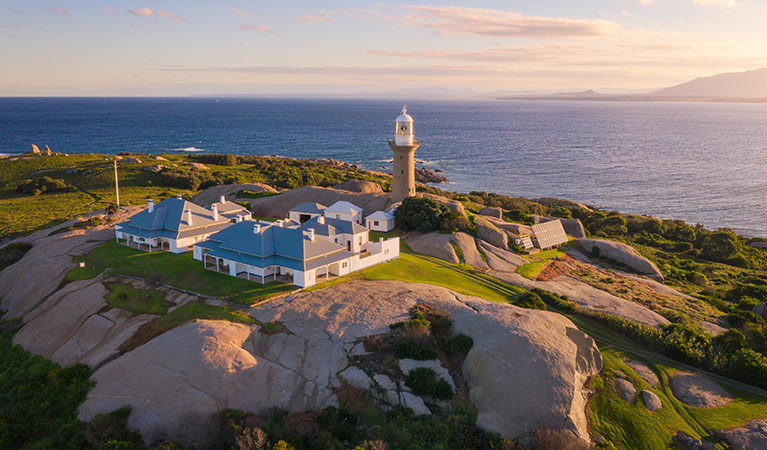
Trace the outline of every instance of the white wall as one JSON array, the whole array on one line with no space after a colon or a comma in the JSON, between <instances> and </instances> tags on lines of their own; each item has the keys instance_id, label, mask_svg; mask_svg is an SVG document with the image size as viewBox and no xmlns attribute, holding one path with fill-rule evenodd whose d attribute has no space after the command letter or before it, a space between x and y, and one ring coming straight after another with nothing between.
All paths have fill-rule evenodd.
<instances>
[{"instance_id":1,"label":"white wall","mask_svg":"<svg viewBox=\"0 0 767 450\"><path fill-rule=\"evenodd\" d=\"M391 231L394 227L395 223L394 219L384 220L378 220L366 219L366 227L373 231L386 232ZM374 224L378 221L378 225Z\"/></svg>"},{"instance_id":2,"label":"white wall","mask_svg":"<svg viewBox=\"0 0 767 450\"><path fill-rule=\"evenodd\" d=\"M395 259L399 257L400 242L399 237L395 237L389 239L377 242L370 242L366 245L371 255L362 258L358 255L355 256L352 262L352 270L354 271L361 270L368 267Z\"/></svg>"},{"instance_id":3,"label":"white wall","mask_svg":"<svg viewBox=\"0 0 767 450\"><path fill-rule=\"evenodd\" d=\"M346 221L355 222L361 224L363 223L362 219L363 219L361 212L357 212L353 214L349 213L337 213L325 211L324 214L326 218L337 219Z\"/></svg>"}]
</instances>

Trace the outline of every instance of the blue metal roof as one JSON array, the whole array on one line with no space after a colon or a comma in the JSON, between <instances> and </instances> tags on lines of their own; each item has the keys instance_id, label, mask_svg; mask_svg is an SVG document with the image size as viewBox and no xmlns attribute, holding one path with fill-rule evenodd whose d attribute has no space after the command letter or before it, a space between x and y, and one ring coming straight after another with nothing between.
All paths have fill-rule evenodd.
<instances>
[{"instance_id":1,"label":"blue metal roof","mask_svg":"<svg viewBox=\"0 0 767 450\"><path fill-rule=\"evenodd\" d=\"M327 207L321 204L314 202L304 202L291 209L290 211L294 212L312 214L321 214Z\"/></svg>"}]
</instances>

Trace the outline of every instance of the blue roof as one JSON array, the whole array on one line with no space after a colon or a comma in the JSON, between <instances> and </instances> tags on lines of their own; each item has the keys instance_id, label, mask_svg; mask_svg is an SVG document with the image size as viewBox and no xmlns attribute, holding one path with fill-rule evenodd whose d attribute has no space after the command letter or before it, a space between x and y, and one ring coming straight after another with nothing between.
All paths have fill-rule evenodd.
<instances>
[{"instance_id":1,"label":"blue roof","mask_svg":"<svg viewBox=\"0 0 767 450\"><path fill-rule=\"evenodd\" d=\"M299 226L303 229L313 228L316 232L325 236L331 236L338 233L353 234L357 234L367 232L367 228L357 223L340 219L328 218L326 217L322 219L315 217L306 221ZM333 234L328 234L328 227L332 228L334 232ZM323 220L324 224L320 224L320 220Z\"/></svg>"},{"instance_id":2,"label":"blue roof","mask_svg":"<svg viewBox=\"0 0 767 450\"><path fill-rule=\"evenodd\" d=\"M290 211L295 212L301 213L316 214L321 214L327 207L321 204L314 202L304 202L291 209Z\"/></svg>"},{"instance_id":3,"label":"blue roof","mask_svg":"<svg viewBox=\"0 0 767 450\"><path fill-rule=\"evenodd\" d=\"M165 237L174 238L211 232L220 229L230 223L230 219L220 213L218 219L214 220L212 211L179 198L168 198L154 205L152 213L146 209L132 216L125 222L119 224L124 232L145 237ZM184 212L190 210L192 218L191 223L187 223L187 218ZM155 232L146 234L150 231Z\"/></svg>"}]
</instances>

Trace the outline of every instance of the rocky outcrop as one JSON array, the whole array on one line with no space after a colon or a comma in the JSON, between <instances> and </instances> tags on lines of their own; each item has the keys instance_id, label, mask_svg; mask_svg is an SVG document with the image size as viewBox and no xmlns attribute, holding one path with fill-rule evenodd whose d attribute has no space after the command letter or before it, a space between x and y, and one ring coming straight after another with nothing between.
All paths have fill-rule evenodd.
<instances>
[{"instance_id":1,"label":"rocky outcrop","mask_svg":"<svg viewBox=\"0 0 767 450\"><path fill-rule=\"evenodd\" d=\"M154 164L156 165L147 166L141 169L144 171L149 172L156 172L154 173L160 172L166 168L167 166L159 164Z\"/></svg>"},{"instance_id":2,"label":"rocky outcrop","mask_svg":"<svg viewBox=\"0 0 767 450\"><path fill-rule=\"evenodd\" d=\"M207 206L215 202L219 202L222 194L227 201L233 201L238 199L237 194L241 191L246 190L258 193L263 192L277 193L277 190L265 184L259 183L247 183L243 184L237 184L214 186L201 191L191 198L191 202L201 206ZM243 200L248 201L244 198L239 200Z\"/></svg>"},{"instance_id":3,"label":"rocky outcrop","mask_svg":"<svg viewBox=\"0 0 767 450\"><path fill-rule=\"evenodd\" d=\"M476 216L475 225L476 223L476 233L478 238L504 250L508 248L508 235L486 218L482 216Z\"/></svg>"},{"instance_id":4,"label":"rocky outcrop","mask_svg":"<svg viewBox=\"0 0 767 450\"><path fill-rule=\"evenodd\" d=\"M623 361L628 366L643 380L649 384L655 386L659 386L659 380L656 374L648 367L644 364L638 361L633 360Z\"/></svg>"},{"instance_id":5,"label":"rocky outcrop","mask_svg":"<svg viewBox=\"0 0 767 450\"><path fill-rule=\"evenodd\" d=\"M287 217L289 210L304 202L314 202L329 206L337 201L341 200L350 202L362 208L365 216L379 210L386 210L392 205L390 193L358 193L342 190L312 186L307 186L283 192L278 195L254 199L244 199L250 201L254 215L269 217Z\"/></svg>"},{"instance_id":6,"label":"rocky outcrop","mask_svg":"<svg viewBox=\"0 0 767 450\"><path fill-rule=\"evenodd\" d=\"M458 247L463 255L465 263L473 267L478 270L483 271L490 269L488 265L482 258L475 243L475 238L468 234L463 232L459 232L449 235L452 243Z\"/></svg>"},{"instance_id":7,"label":"rocky outcrop","mask_svg":"<svg viewBox=\"0 0 767 450\"><path fill-rule=\"evenodd\" d=\"M585 238L587 237L585 229L582 223L579 219L559 219L561 222L566 233L567 234L575 238Z\"/></svg>"},{"instance_id":8,"label":"rocky outcrop","mask_svg":"<svg viewBox=\"0 0 767 450\"><path fill-rule=\"evenodd\" d=\"M48 296L58 289L67 273L75 266L72 257L88 253L103 242L114 238L114 229L108 225L101 225L88 229L79 229L58 234L52 234L58 230L69 227L76 223L104 213L89 213L80 218L71 220L51 228L42 230L10 242L28 242L33 246L20 261L0 271L0 309L7 311L6 317L24 317L31 312ZM129 207L123 209L113 217L116 222L122 221L139 211L143 207ZM43 269L44 276L40 276Z\"/></svg>"},{"instance_id":9,"label":"rocky outcrop","mask_svg":"<svg viewBox=\"0 0 767 450\"><path fill-rule=\"evenodd\" d=\"M184 164L194 169L203 170L209 170L209 167L201 163L198 163L191 162Z\"/></svg>"},{"instance_id":10,"label":"rocky outcrop","mask_svg":"<svg viewBox=\"0 0 767 450\"><path fill-rule=\"evenodd\" d=\"M653 412L658 410L662 408L662 402L658 396L654 393L646 389L642 389L641 393L644 405L649 411Z\"/></svg>"},{"instance_id":11,"label":"rocky outcrop","mask_svg":"<svg viewBox=\"0 0 767 450\"><path fill-rule=\"evenodd\" d=\"M548 205L555 205L569 207L573 207L586 210L587 211L592 211L592 208L584 204L580 203L570 200L558 198L548 197L544 197L537 200L540 203Z\"/></svg>"},{"instance_id":12,"label":"rocky outcrop","mask_svg":"<svg viewBox=\"0 0 767 450\"><path fill-rule=\"evenodd\" d=\"M139 164L143 162L139 159L134 157L124 157L118 160L118 164Z\"/></svg>"},{"instance_id":13,"label":"rocky outcrop","mask_svg":"<svg viewBox=\"0 0 767 450\"><path fill-rule=\"evenodd\" d=\"M38 147L34 144L31 144L31 153L37 155L41 154L41 152Z\"/></svg>"},{"instance_id":14,"label":"rocky outcrop","mask_svg":"<svg viewBox=\"0 0 767 450\"><path fill-rule=\"evenodd\" d=\"M682 431L678 431L674 436L673 439L679 446L681 448L687 450L715 450L716 448L714 443L694 438Z\"/></svg>"},{"instance_id":15,"label":"rocky outcrop","mask_svg":"<svg viewBox=\"0 0 767 450\"><path fill-rule=\"evenodd\" d=\"M500 219L502 218L503 211L501 208L493 207L484 207L486 208L482 208L479 212L480 215L492 217Z\"/></svg>"},{"instance_id":16,"label":"rocky outcrop","mask_svg":"<svg viewBox=\"0 0 767 450\"><path fill-rule=\"evenodd\" d=\"M444 197L432 194L426 193L419 193L416 195L424 198L428 198L442 204L448 208L452 212L456 212L462 215L466 216L465 209L463 204L456 200L449 199Z\"/></svg>"},{"instance_id":17,"label":"rocky outcrop","mask_svg":"<svg viewBox=\"0 0 767 450\"><path fill-rule=\"evenodd\" d=\"M660 272L655 264L642 256L630 246L626 244L618 242L599 239L579 239L575 241L588 255L596 255L600 257L610 259L650 277L658 281L663 281L663 276Z\"/></svg>"},{"instance_id":18,"label":"rocky outcrop","mask_svg":"<svg viewBox=\"0 0 767 450\"><path fill-rule=\"evenodd\" d=\"M363 180L347 180L333 187L335 189L343 190L352 192L363 193L383 193L381 186L377 183L369 181Z\"/></svg>"},{"instance_id":19,"label":"rocky outcrop","mask_svg":"<svg viewBox=\"0 0 767 450\"><path fill-rule=\"evenodd\" d=\"M690 406L701 408L712 408L726 405L730 403L732 399L730 395L720 386L715 382L703 375L685 372L676 372L673 376L671 382L672 391L675 397L682 402Z\"/></svg>"},{"instance_id":20,"label":"rocky outcrop","mask_svg":"<svg viewBox=\"0 0 767 450\"><path fill-rule=\"evenodd\" d=\"M457 294L436 286L395 282L373 282L356 280L321 290L297 293L253 308L248 313L263 322L279 320L289 333L261 334L257 326L215 321L200 321L175 328L99 368L93 376L97 383L80 409L79 418L86 420L129 403L134 409L128 425L139 429L147 441L171 438L180 439L183 443L204 444L211 431L211 414L226 407L258 412L277 406L292 411L319 409L337 403L333 391L348 374L348 357L360 337L387 332L389 324L408 317L408 308L423 302L450 315L455 333L465 333L475 342L464 363L463 373L477 409L479 426L513 438L528 434L537 426L566 427L582 437L587 438L584 381L602 368L602 360L593 340L560 315L543 311L529 310ZM421 408L417 398L389 391L408 407ZM392 381L378 376L373 379L382 386Z\"/></svg>"},{"instance_id":21,"label":"rocky outcrop","mask_svg":"<svg viewBox=\"0 0 767 450\"><path fill-rule=\"evenodd\" d=\"M741 426L723 430L719 430L713 431L715 435L728 443L733 450L767 449L767 418L762 418L749 421Z\"/></svg>"},{"instance_id":22,"label":"rocky outcrop","mask_svg":"<svg viewBox=\"0 0 767 450\"><path fill-rule=\"evenodd\" d=\"M451 244L450 235L444 234L437 232L432 232L423 234L419 233L409 233L403 237L406 244L415 252L426 255L435 257L457 265L460 261L454 249Z\"/></svg>"},{"instance_id":23,"label":"rocky outcrop","mask_svg":"<svg viewBox=\"0 0 767 450\"><path fill-rule=\"evenodd\" d=\"M767 318L767 302L764 302L759 304L752 309L752 313L753 312L763 318Z\"/></svg>"}]
</instances>

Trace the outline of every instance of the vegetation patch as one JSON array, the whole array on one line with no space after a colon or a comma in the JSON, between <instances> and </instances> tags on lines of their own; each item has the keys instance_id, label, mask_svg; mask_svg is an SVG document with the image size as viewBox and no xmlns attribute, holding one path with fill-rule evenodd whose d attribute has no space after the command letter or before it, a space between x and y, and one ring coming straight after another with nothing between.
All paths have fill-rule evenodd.
<instances>
[{"instance_id":1,"label":"vegetation patch","mask_svg":"<svg viewBox=\"0 0 767 450\"><path fill-rule=\"evenodd\" d=\"M448 233L453 233L457 231L465 231L473 234L473 225L464 215L457 212L452 212L444 205L429 198L423 197L409 197L402 201L401 206L396 209L394 215L396 226L402 230L407 231L416 231L424 233L435 231L440 231Z\"/></svg>"},{"instance_id":2,"label":"vegetation patch","mask_svg":"<svg viewBox=\"0 0 767 450\"><path fill-rule=\"evenodd\" d=\"M161 315L166 313L169 307L175 304L166 300L164 295L161 291L147 290L139 290L127 284L116 282L110 283L103 283L109 291L106 297L106 301L110 306L129 311L135 314L157 314Z\"/></svg>"},{"instance_id":3,"label":"vegetation patch","mask_svg":"<svg viewBox=\"0 0 767 450\"><path fill-rule=\"evenodd\" d=\"M140 277L167 284L174 287L213 297L219 297L234 303L248 305L297 289L292 285L276 282L261 284L205 269L201 261L194 260L191 252L180 254L165 252L147 253L109 241L96 248L87 255L75 258L75 262L85 262L85 267L76 267L68 273L66 279L70 281L93 278L108 269L110 274Z\"/></svg>"},{"instance_id":4,"label":"vegetation patch","mask_svg":"<svg viewBox=\"0 0 767 450\"><path fill-rule=\"evenodd\" d=\"M21 347L12 343L12 333L8 331L0 332L0 448L9 449L79 449L85 447L86 442L83 433L86 424L77 419L77 409L94 383L88 379L92 372L86 365L62 367L40 356L32 355Z\"/></svg>"},{"instance_id":5,"label":"vegetation patch","mask_svg":"<svg viewBox=\"0 0 767 450\"><path fill-rule=\"evenodd\" d=\"M265 322L260 324L259 331L261 334L270 335L278 334L279 333L292 334L288 328L280 321L271 321L269 322Z\"/></svg>"},{"instance_id":6,"label":"vegetation patch","mask_svg":"<svg viewBox=\"0 0 767 450\"><path fill-rule=\"evenodd\" d=\"M16 243L12 243L0 249L0 271L18 261L32 248L31 244L23 242L18 242Z\"/></svg>"},{"instance_id":7,"label":"vegetation patch","mask_svg":"<svg viewBox=\"0 0 767 450\"><path fill-rule=\"evenodd\" d=\"M266 191L257 192L249 190L242 190L237 193L236 198L244 198L255 199L277 195L280 193L276 192Z\"/></svg>"},{"instance_id":8,"label":"vegetation patch","mask_svg":"<svg viewBox=\"0 0 767 450\"><path fill-rule=\"evenodd\" d=\"M32 180L26 180L20 183L16 188L16 192L23 194L36 196L44 193L65 192L71 192L76 190L75 186L70 185L63 180L53 178L46 176Z\"/></svg>"},{"instance_id":9,"label":"vegetation patch","mask_svg":"<svg viewBox=\"0 0 767 450\"><path fill-rule=\"evenodd\" d=\"M529 261L529 262L518 267L516 272L529 279L535 279L540 274L542 270L548 266L551 261L565 256L565 253L557 249L550 249L534 255L523 255L523 258Z\"/></svg>"},{"instance_id":10,"label":"vegetation patch","mask_svg":"<svg viewBox=\"0 0 767 450\"><path fill-rule=\"evenodd\" d=\"M439 400L451 400L454 395L453 391L449 383L443 379L437 379L435 372L429 368L415 368L405 378L405 385L410 388L415 395L428 397Z\"/></svg>"}]
</instances>

